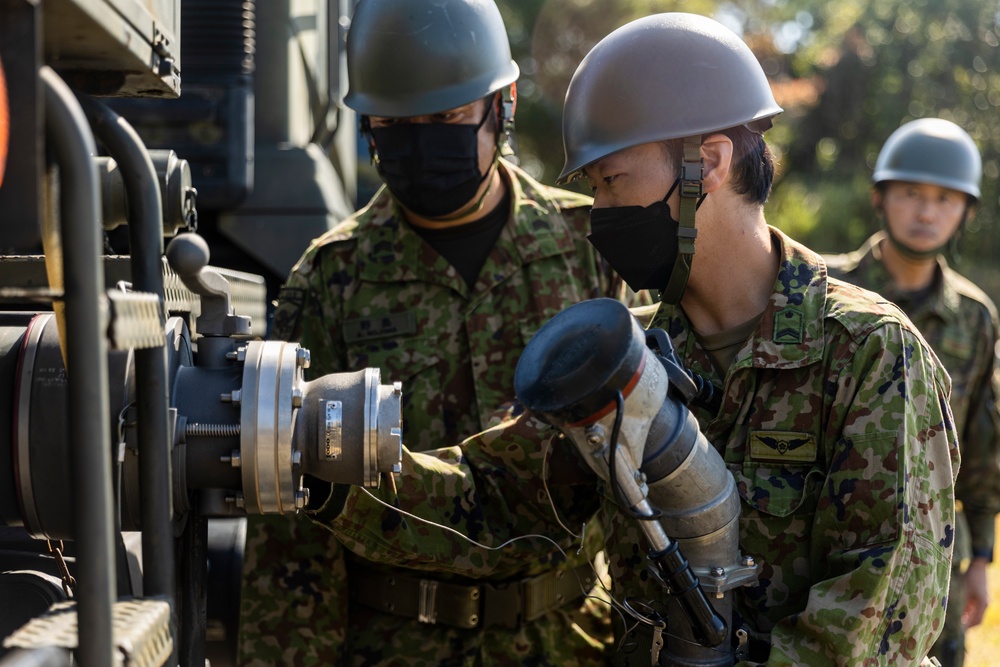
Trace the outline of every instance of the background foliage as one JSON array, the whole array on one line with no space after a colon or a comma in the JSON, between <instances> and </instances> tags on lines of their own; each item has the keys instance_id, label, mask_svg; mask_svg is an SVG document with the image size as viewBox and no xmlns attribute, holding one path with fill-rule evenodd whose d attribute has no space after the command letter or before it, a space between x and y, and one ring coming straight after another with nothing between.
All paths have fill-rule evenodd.
<instances>
[{"instance_id":1,"label":"background foliage","mask_svg":"<svg viewBox=\"0 0 1000 667\"><path fill-rule=\"evenodd\" d=\"M498 0L522 74L518 83L517 148L523 166L546 183L553 182L563 163L560 129L561 106L570 77L583 56L606 34L634 18L656 12L683 11L712 16L736 31L750 45L770 79L777 101L785 110L766 136L780 162L778 179L766 212L769 221L822 253L855 249L878 225L868 202L869 178L881 144L898 125L919 117L940 117L954 121L968 131L982 151L984 166L983 195L977 215L968 225L953 264L1000 301L999 241L996 220L1000 203L1000 4L993 0L737 0Z\"/></svg>"}]
</instances>

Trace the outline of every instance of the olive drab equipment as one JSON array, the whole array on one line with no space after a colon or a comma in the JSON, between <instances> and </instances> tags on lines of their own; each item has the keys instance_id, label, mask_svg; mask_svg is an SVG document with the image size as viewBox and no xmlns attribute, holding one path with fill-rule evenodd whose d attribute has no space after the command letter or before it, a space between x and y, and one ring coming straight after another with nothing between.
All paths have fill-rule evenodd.
<instances>
[{"instance_id":1,"label":"olive drab equipment","mask_svg":"<svg viewBox=\"0 0 1000 667\"><path fill-rule=\"evenodd\" d=\"M512 59L506 30L494 0L367 0L358 4L346 41L349 88L344 100L346 104L360 114L399 118L431 114L463 106L511 85L519 77L519 68ZM505 108L508 121L513 114Z\"/></svg>"},{"instance_id":2,"label":"olive drab equipment","mask_svg":"<svg viewBox=\"0 0 1000 667\"><path fill-rule=\"evenodd\" d=\"M665 140L684 139L678 236L679 256L661 299L676 304L684 290L694 250L694 219L697 203L702 197L700 147L702 135L743 125L760 134L771 127L771 118L783 110L777 105L761 66L746 44L728 28L710 18L686 13L663 13L639 19L619 28L600 41L581 62L567 89L562 126L566 162L557 182L564 183L580 177L583 168L601 158L627 148Z\"/></svg>"},{"instance_id":3,"label":"olive drab equipment","mask_svg":"<svg viewBox=\"0 0 1000 667\"><path fill-rule=\"evenodd\" d=\"M981 194L982 164L980 152L971 137L961 127L950 121L937 118L923 118L906 123L895 130L885 142L878 156L872 177L873 184L891 181L901 181L930 184L963 192L978 201Z\"/></svg>"}]
</instances>

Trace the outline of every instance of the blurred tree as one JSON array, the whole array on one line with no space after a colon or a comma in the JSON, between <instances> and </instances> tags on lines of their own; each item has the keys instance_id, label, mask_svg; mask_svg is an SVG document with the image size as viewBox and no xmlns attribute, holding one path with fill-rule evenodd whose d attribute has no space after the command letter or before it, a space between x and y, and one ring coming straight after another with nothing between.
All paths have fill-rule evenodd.
<instances>
[{"instance_id":1,"label":"blurred tree","mask_svg":"<svg viewBox=\"0 0 1000 667\"><path fill-rule=\"evenodd\" d=\"M815 4L813 38L792 54L793 70L803 80L813 80L819 93L814 104L789 115L782 181L773 203L777 223L784 220L789 195L799 199L802 192L817 193L810 206L813 229L803 229L813 246L825 250L844 250L856 245L864 234L878 226L867 202L867 183L881 144L899 125L915 118L934 116L950 119L966 129L979 145L984 161L983 195L977 217L968 226L962 247L969 260L993 258L1000 245L994 220L998 211L997 177L1000 173L1000 47L997 4L962 0L849 0L834 4Z\"/></svg>"}]
</instances>

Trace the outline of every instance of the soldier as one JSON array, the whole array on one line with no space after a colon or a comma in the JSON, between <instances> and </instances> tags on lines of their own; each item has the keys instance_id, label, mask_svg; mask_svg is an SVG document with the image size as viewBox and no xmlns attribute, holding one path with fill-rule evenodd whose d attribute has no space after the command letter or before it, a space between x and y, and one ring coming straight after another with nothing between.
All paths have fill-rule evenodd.
<instances>
[{"instance_id":1,"label":"soldier","mask_svg":"<svg viewBox=\"0 0 1000 667\"><path fill-rule=\"evenodd\" d=\"M918 332L898 308L855 286L829 279L822 258L767 224L762 209L770 190L774 164L762 135L779 111L759 63L740 38L717 22L692 14L654 14L626 25L599 42L578 67L567 93L562 126L567 158L562 178L586 177L595 193L591 240L633 288L659 289L663 301L651 325L667 331L683 364L719 387L720 409L691 408L704 436L719 452L734 477L741 501L739 528L741 550L762 564L756 585L734 590L735 628L745 624L751 637L744 665L913 665L922 660L943 624L952 548L957 440L948 403L949 379ZM441 510L441 488L462 499L461 512L492 538L550 532L556 513L568 527L589 508L545 500L549 491L584 490L601 498L614 598L656 602L667 594L644 568L646 545L637 521L621 512L607 483L578 473L588 467L567 462L576 452L528 411L453 448L403 455L410 465L435 466L439 478L402 478L397 494L381 490L381 496L419 515L452 525L459 506ZM354 490L320 517L354 549L378 542L382 558L432 562L445 556L423 546L424 529L386 533L358 529L358 518L377 510L367 494ZM616 623L615 664L649 665L653 656L651 627L631 631ZM498 553L472 547L465 559L489 564ZM767 445L781 435L802 444L788 450ZM507 549L530 551L537 543L519 540Z\"/></svg>"},{"instance_id":2,"label":"soldier","mask_svg":"<svg viewBox=\"0 0 1000 667\"><path fill-rule=\"evenodd\" d=\"M985 568L993 561L995 519L1000 507L998 456L1000 448L1000 420L996 372L997 314L993 302L977 287L950 268L943 257L948 245L954 242L978 202L982 172L980 155L971 137L954 123L940 119L919 119L899 127L886 141L875 164L871 202L884 227L855 252L828 258L831 274L886 296L904 310L943 362L952 379L951 405L962 452L962 468L956 484L956 540L945 628L931 652L945 667L963 665L965 628L979 625L989 602Z\"/></svg>"},{"instance_id":3,"label":"soldier","mask_svg":"<svg viewBox=\"0 0 1000 667\"><path fill-rule=\"evenodd\" d=\"M513 122L517 66L512 59L504 26L493 0L364 0L357 7L347 39L349 90L344 102L358 113L384 186L362 210L311 244L281 290L275 321L275 337L298 341L312 352L312 375L379 367L383 379L403 382L403 441L412 451L457 442L485 428L492 411L513 399L513 372L524 345L544 322L570 304L595 297L621 295L624 285L586 242L590 197L541 185L500 155ZM300 520L252 519L248 542L241 638L242 663L381 665L597 664L603 659L603 638L611 636L606 608L584 603L580 582L594 580L590 561L602 543L593 531L586 549L565 555L552 545L486 566L459 558L464 550L451 535L435 533L436 547L455 554L440 571L420 572L382 565L377 541L347 558L330 532ZM400 526L398 514L377 512L359 520L358 530L390 531ZM311 507L326 508L329 489L313 488ZM404 477L430 473L408 466Z\"/></svg>"}]
</instances>

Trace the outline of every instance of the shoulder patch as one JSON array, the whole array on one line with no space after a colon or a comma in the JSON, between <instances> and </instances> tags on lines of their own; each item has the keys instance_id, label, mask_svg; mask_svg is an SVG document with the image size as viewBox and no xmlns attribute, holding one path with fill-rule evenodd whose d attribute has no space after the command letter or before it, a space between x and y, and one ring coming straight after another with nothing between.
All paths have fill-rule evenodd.
<instances>
[{"instance_id":1,"label":"shoulder patch","mask_svg":"<svg viewBox=\"0 0 1000 667\"><path fill-rule=\"evenodd\" d=\"M297 339L299 325L307 293L305 289L282 286L279 291L272 327L271 338L275 340L291 341Z\"/></svg>"}]
</instances>

